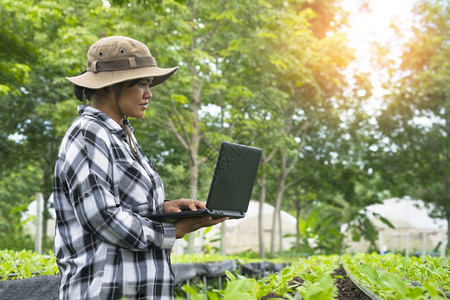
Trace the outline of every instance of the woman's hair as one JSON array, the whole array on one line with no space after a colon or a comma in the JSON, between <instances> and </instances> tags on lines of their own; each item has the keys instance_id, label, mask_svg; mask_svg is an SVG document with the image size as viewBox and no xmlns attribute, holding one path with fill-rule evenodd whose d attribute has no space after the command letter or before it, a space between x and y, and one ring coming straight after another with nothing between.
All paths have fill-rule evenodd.
<instances>
[{"instance_id":1,"label":"woman's hair","mask_svg":"<svg viewBox=\"0 0 450 300\"><path fill-rule=\"evenodd\" d=\"M98 89L92 89L84 87L79 86L75 84L74 85L74 93L76 98L81 101L84 102L87 100L93 100L94 97L97 92L101 90L104 92L107 92L107 86L106 88ZM141 79L136 79L128 82L128 87L131 87L137 84ZM123 83L120 83L116 85L120 86L118 90L118 92L120 92L123 85Z\"/></svg>"},{"instance_id":2,"label":"woman's hair","mask_svg":"<svg viewBox=\"0 0 450 300\"><path fill-rule=\"evenodd\" d=\"M74 85L74 93L76 98L81 101L84 102L87 100L92 100L92 98L95 94L98 91L96 90L87 88L76 85Z\"/></svg>"}]
</instances>

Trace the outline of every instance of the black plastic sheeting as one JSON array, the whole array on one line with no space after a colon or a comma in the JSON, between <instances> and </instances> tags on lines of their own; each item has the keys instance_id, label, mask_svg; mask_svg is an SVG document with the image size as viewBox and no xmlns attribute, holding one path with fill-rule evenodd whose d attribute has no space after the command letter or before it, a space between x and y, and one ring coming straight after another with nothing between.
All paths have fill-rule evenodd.
<instances>
[{"instance_id":1,"label":"black plastic sheeting","mask_svg":"<svg viewBox=\"0 0 450 300\"><path fill-rule=\"evenodd\" d=\"M287 266L287 264L283 263L275 263L264 261L260 261L262 262L246 263L241 265L241 272L242 274L247 276L248 277L254 277L261 278L266 276L271 273L279 272Z\"/></svg>"},{"instance_id":2,"label":"black plastic sheeting","mask_svg":"<svg viewBox=\"0 0 450 300\"><path fill-rule=\"evenodd\" d=\"M184 263L176 264L172 265L173 270L175 275L175 285L179 284L196 277L206 276L211 278L224 276L227 270L231 272L235 271L237 268L237 262L234 260L227 260L220 262L196 263Z\"/></svg>"},{"instance_id":3,"label":"black plastic sheeting","mask_svg":"<svg viewBox=\"0 0 450 300\"><path fill-rule=\"evenodd\" d=\"M175 277L175 285L182 285L188 281L195 278L219 278L225 275L225 271L238 272L249 277L261 278L271 273L281 271L287 264L277 264L264 261L260 262L241 264L239 266L236 260L227 260L220 262L194 263L181 263L172 265ZM31 278L14 280L8 280L0 281L0 300L40 300L44 299L48 300L57 299L60 280L60 276L39 275Z\"/></svg>"},{"instance_id":4,"label":"black plastic sheeting","mask_svg":"<svg viewBox=\"0 0 450 300\"><path fill-rule=\"evenodd\" d=\"M60 281L60 276L40 275L34 277L25 279L12 280L8 280L0 281L0 300L42 300L47 299L49 300L58 299L58 292Z\"/></svg>"}]
</instances>

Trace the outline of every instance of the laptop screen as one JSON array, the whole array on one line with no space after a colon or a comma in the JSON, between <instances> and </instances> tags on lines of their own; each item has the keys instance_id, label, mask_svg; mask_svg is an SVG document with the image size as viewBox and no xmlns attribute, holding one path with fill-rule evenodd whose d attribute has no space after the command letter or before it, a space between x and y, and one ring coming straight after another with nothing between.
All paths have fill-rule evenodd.
<instances>
[{"instance_id":1,"label":"laptop screen","mask_svg":"<svg viewBox=\"0 0 450 300\"><path fill-rule=\"evenodd\" d=\"M222 210L245 212L247 211L253 188L262 152L262 149L226 142L222 142L213 177L206 205L208 209L213 210L215 209Z\"/></svg>"}]
</instances>

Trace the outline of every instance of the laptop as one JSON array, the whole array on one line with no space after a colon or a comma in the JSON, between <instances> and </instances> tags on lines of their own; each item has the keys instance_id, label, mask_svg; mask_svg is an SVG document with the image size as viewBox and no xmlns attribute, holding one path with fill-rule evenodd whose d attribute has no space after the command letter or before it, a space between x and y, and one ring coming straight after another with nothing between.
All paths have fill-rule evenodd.
<instances>
[{"instance_id":1,"label":"laptop","mask_svg":"<svg viewBox=\"0 0 450 300\"><path fill-rule=\"evenodd\" d=\"M262 152L261 149L224 141L221 144L206 204L206 208L193 211L183 211L179 212L154 214L147 216L150 219L163 222L173 222L179 219L206 216L211 216L215 218L227 217L233 219L244 218L248 208Z\"/></svg>"}]
</instances>

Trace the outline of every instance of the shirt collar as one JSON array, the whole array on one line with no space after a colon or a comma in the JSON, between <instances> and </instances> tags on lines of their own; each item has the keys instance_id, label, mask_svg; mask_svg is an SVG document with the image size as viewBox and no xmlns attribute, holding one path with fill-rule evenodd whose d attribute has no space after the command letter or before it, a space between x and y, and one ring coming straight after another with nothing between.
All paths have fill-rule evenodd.
<instances>
[{"instance_id":1,"label":"shirt collar","mask_svg":"<svg viewBox=\"0 0 450 300\"><path fill-rule=\"evenodd\" d=\"M79 107L78 105L78 110L79 116L89 116L94 118L102 122L105 126L108 129L112 132L114 132L121 135L122 137L126 138L126 133L124 129L115 121L113 119L103 112L97 109L90 106L84 105L80 105ZM131 133L132 131L133 133L134 128L130 125L129 125Z\"/></svg>"}]
</instances>

